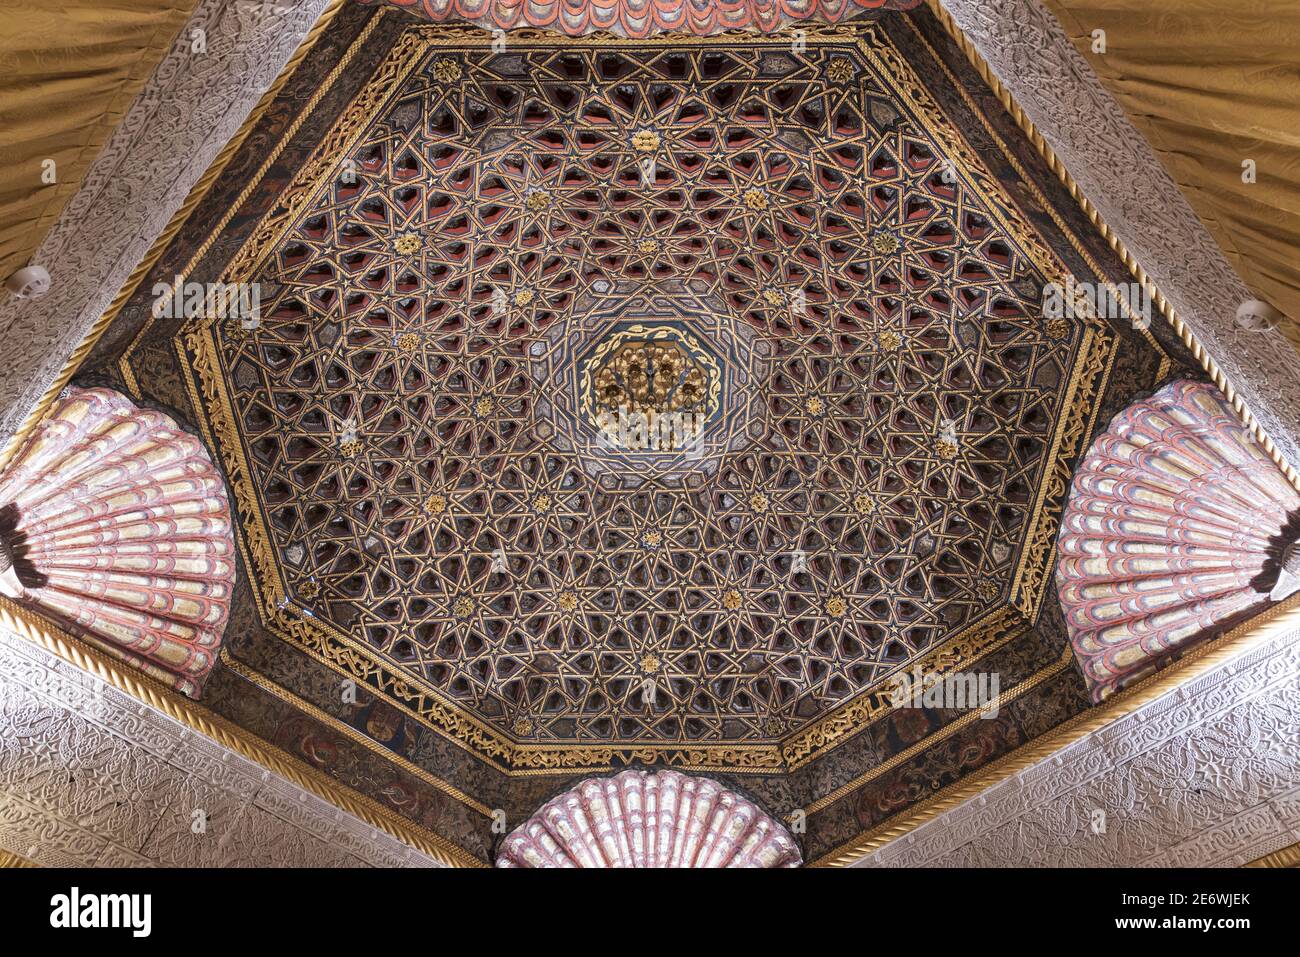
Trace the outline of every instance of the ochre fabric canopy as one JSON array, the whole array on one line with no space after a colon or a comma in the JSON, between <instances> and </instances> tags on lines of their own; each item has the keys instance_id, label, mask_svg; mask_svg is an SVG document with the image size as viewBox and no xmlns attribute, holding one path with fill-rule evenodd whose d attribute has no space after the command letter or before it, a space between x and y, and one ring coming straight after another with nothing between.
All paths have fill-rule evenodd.
<instances>
[{"instance_id":1,"label":"ochre fabric canopy","mask_svg":"<svg viewBox=\"0 0 1300 957\"><path fill-rule=\"evenodd\" d=\"M1300 85L1300 4L1278 0L1268 4L1238 0L1179 0L1177 4L1135 3L1130 0L1044 0L1154 150L1249 288L1286 315L1285 332L1300 349L1300 118L1296 92ZM1256 183L1242 182L1243 160L1255 160ZM1093 53L1093 30L1105 30L1105 53Z\"/></svg>"},{"instance_id":2,"label":"ochre fabric canopy","mask_svg":"<svg viewBox=\"0 0 1300 957\"><path fill-rule=\"evenodd\" d=\"M84 174L172 42L196 3L192 0L114 0L110 3L73 0L62 3L9 5L0 37L0 279L26 264L81 183ZM44 160L54 160L55 183L43 182Z\"/></svg>"}]
</instances>

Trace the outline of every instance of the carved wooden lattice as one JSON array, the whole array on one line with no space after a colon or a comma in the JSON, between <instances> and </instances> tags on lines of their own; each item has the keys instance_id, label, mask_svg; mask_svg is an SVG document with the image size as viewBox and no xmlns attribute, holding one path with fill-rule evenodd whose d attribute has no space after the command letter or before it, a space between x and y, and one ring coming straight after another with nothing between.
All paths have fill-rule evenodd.
<instances>
[{"instance_id":1,"label":"carved wooden lattice","mask_svg":"<svg viewBox=\"0 0 1300 957\"><path fill-rule=\"evenodd\" d=\"M358 134L253 272L266 300L259 329L223 325L218 348L272 546L295 600L385 661L508 734L526 740L724 741L776 737L817 718L1006 600L1081 334L1072 322L1034 317L1047 265L1014 212L945 156L933 116L919 115L880 61L854 42L791 46L747 40L720 46L614 48L532 39L498 55L482 44L428 51ZM729 331L729 353L747 363L746 408L710 426L728 439L715 462L693 478L611 479L538 411L559 385L538 381L529 369L577 321L640 294L690 296ZM680 319L708 343L708 322Z\"/></svg>"}]
</instances>

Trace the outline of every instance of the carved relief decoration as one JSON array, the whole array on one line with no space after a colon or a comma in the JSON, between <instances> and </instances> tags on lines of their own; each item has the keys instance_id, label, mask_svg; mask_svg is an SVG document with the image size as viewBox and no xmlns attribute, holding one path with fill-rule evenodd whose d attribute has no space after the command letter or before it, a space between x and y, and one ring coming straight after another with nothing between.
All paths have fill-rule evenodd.
<instances>
[{"instance_id":1,"label":"carved relief decoration","mask_svg":"<svg viewBox=\"0 0 1300 957\"><path fill-rule=\"evenodd\" d=\"M503 31L518 27L546 29L574 36L603 31L635 39L666 32L686 32L697 35L709 35L731 30L754 30L767 33L800 21L836 22L862 12L915 7L921 0L770 0L567 0L362 0L363 3L384 3L436 22L464 20L490 30Z\"/></svg>"},{"instance_id":2,"label":"carved relief decoration","mask_svg":"<svg viewBox=\"0 0 1300 957\"><path fill-rule=\"evenodd\" d=\"M1296 730L1300 723L1300 633L1295 626L1299 609L1292 603L1285 630L1187 684L1049 756L858 860L858 866L941 867L1238 867L1300 841L1300 755Z\"/></svg>"},{"instance_id":3,"label":"carved relief decoration","mask_svg":"<svg viewBox=\"0 0 1300 957\"><path fill-rule=\"evenodd\" d=\"M5 851L51 867L373 867L434 866L439 862L202 735L193 733L167 716L27 642L0 630L0 858Z\"/></svg>"}]
</instances>

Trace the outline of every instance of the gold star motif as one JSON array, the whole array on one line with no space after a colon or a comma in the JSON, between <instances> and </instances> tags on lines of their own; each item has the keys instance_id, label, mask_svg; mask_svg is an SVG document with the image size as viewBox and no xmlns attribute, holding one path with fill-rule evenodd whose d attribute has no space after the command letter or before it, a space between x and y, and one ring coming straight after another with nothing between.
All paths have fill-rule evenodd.
<instances>
[{"instance_id":1,"label":"gold star motif","mask_svg":"<svg viewBox=\"0 0 1300 957\"><path fill-rule=\"evenodd\" d=\"M514 298L516 306L527 306L532 300L534 295L532 289L524 288L517 291Z\"/></svg>"},{"instance_id":2,"label":"gold star motif","mask_svg":"<svg viewBox=\"0 0 1300 957\"><path fill-rule=\"evenodd\" d=\"M860 514L866 515L875 511L876 505L875 500L868 493L860 493L855 496L854 503L855 510Z\"/></svg>"},{"instance_id":3,"label":"gold star motif","mask_svg":"<svg viewBox=\"0 0 1300 957\"><path fill-rule=\"evenodd\" d=\"M565 591L558 597L557 602L559 608L565 612L571 612L575 611L578 605L578 599L575 593L571 591Z\"/></svg>"},{"instance_id":4,"label":"gold star motif","mask_svg":"<svg viewBox=\"0 0 1300 957\"><path fill-rule=\"evenodd\" d=\"M315 599L319 594L319 586L314 580L308 580L301 583L298 588L299 596L305 600L310 601Z\"/></svg>"},{"instance_id":5,"label":"gold star motif","mask_svg":"<svg viewBox=\"0 0 1300 957\"><path fill-rule=\"evenodd\" d=\"M983 600L987 601L991 600L997 596L999 592L998 586L991 581L986 579L981 579L977 584L976 589L978 596Z\"/></svg>"},{"instance_id":6,"label":"gold star motif","mask_svg":"<svg viewBox=\"0 0 1300 957\"><path fill-rule=\"evenodd\" d=\"M899 334L891 330L885 330L878 334L877 339L879 346L886 351L891 351L898 348L901 344L902 340Z\"/></svg>"},{"instance_id":7,"label":"gold star motif","mask_svg":"<svg viewBox=\"0 0 1300 957\"><path fill-rule=\"evenodd\" d=\"M834 596L827 600L826 605L826 611L828 615L834 618L842 617L847 611L847 602L842 597Z\"/></svg>"},{"instance_id":8,"label":"gold star motif","mask_svg":"<svg viewBox=\"0 0 1300 957\"><path fill-rule=\"evenodd\" d=\"M512 726L515 734L520 736L529 734L532 730L533 725L531 720L525 716L519 716L514 721Z\"/></svg>"},{"instance_id":9,"label":"gold star motif","mask_svg":"<svg viewBox=\"0 0 1300 957\"><path fill-rule=\"evenodd\" d=\"M474 609L474 600L468 597L462 596L456 600L453 609L455 616L463 619L469 617L472 613Z\"/></svg>"},{"instance_id":10,"label":"gold star motif","mask_svg":"<svg viewBox=\"0 0 1300 957\"><path fill-rule=\"evenodd\" d=\"M658 133L650 130L641 130L634 134L632 138L632 145L638 152L645 153L653 152L658 149L661 141Z\"/></svg>"},{"instance_id":11,"label":"gold star motif","mask_svg":"<svg viewBox=\"0 0 1300 957\"><path fill-rule=\"evenodd\" d=\"M723 600L724 607L730 610L736 610L740 608L742 603L742 597L738 590L732 589L725 593Z\"/></svg>"},{"instance_id":12,"label":"gold star motif","mask_svg":"<svg viewBox=\"0 0 1300 957\"><path fill-rule=\"evenodd\" d=\"M745 192L743 197L745 205L750 209L756 211L762 211L767 209L768 205L768 200L765 194L759 189L750 189Z\"/></svg>"},{"instance_id":13,"label":"gold star motif","mask_svg":"<svg viewBox=\"0 0 1300 957\"><path fill-rule=\"evenodd\" d=\"M806 402L805 407L808 413L815 416L820 415L824 408L824 401L818 396L811 396Z\"/></svg>"},{"instance_id":14,"label":"gold star motif","mask_svg":"<svg viewBox=\"0 0 1300 957\"><path fill-rule=\"evenodd\" d=\"M536 190L528 194L525 201L526 208L532 212L539 212L547 207L550 202L550 195L546 192L542 190Z\"/></svg>"},{"instance_id":15,"label":"gold star motif","mask_svg":"<svg viewBox=\"0 0 1300 957\"><path fill-rule=\"evenodd\" d=\"M662 533L656 529L646 530L643 536L643 541L644 545L650 548L657 548L662 542Z\"/></svg>"},{"instance_id":16,"label":"gold star motif","mask_svg":"<svg viewBox=\"0 0 1300 957\"><path fill-rule=\"evenodd\" d=\"M770 305L777 306L781 304L782 300L781 294L776 289L768 289L764 291L763 296L764 300Z\"/></svg>"},{"instance_id":17,"label":"gold star motif","mask_svg":"<svg viewBox=\"0 0 1300 957\"><path fill-rule=\"evenodd\" d=\"M837 58L830 63L827 72L828 77L833 83L840 84L847 82L853 75L853 69L850 63L846 59Z\"/></svg>"},{"instance_id":18,"label":"gold star motif","mask_svg":"<svg viewBox=\"0 0 1300 957\"><path fill-rule=\"evenodd\" d=\"M1045 333L1051 339L1059 341L1064 339L1068 336L1070 328L1069 323L1066 319L1059 317L1048 319L1045 326Z\"/></svg>"},{"instance_id":19,"label":"gold star motif","mask_svg":"<svg viewBox=\"0 0 1300 957\"><path fill-rule=\"evenodd\" d=\"M658 244L654 239L645 239L638 242L637 247L638 252L645 254L649 254L655 252Z\"/></svg>"},{"instance_id":20,"label":"gold star motif","mask_svg":"<svg viewBox=\"0 0 1300 957\"><path fill-rule=\"evenodd\" d=\"M533 509L539 513L545 513L550 509L552 504L550 496L545 494L540 494L535 496L532 502Z\"/></svg>"},{"instance_id":21,"label":"gold star motif","mask_svg":"<svg viewBox=\"0 0 1300 957\"><path fill-rule=\"evenodd\" d=\"M650 674L657 672L661 668L661 663L658 657L650 653L646 653L641 659L640 665L643 672Z\"/></svg>"},{"instance_id":22,"label":"gold star motif","mask_svg":"<svg viewBox=\"0 0 1300 957\"><path fill-rule=\"evenodd\" d=\"M440 514L445 511L447 504L447 500L445 496L439 493L435 493L428 496L424 504L425 511L431 514Z\"/></svg>"},{"instance_id":23,"label":"gold star motif","mask_svg":"<svg viewBox=\"0 0 1300 957\"><path fill-rule=\"evenodd\" d=\"M398 253L402 255L410 255L420 250L423 243L422 237L418 233L412 232L405 232L397 237L395 244L395 248Z\"/></svg>"},{"instance_id":24,"label":"gold star motif","mask_svg":"<svg viewBox=\"0 0 1300 957\"><path fill-rule=\"evenodd\" d=\"M761 512L767 510L769 504L767 496L762 493L756 492L750 498L750 505L753 510Z\"/></svg>"},{"instance_id":25,"label":"gold star motif","mask_svg":"<svg viewBox=\"0 0 1300 957\"><path fill-rule=\"evenodd\" d=\"M433 65L433 73L436 79L443 83L450 83L460 78L462 74L461 67L453 60L446 58L440 58Z\"/></svg>"},{"instance_id":26,"label":"gold star motif","mask_svg":"<svg viewBox=\"0 0 1300 957\"><path fill-rule=\"evenodd\" d=\"M340 454L347 458L355 457L362 450L362 444L360 440L356 439L351 439L341 443L339 447Z\"/></svg>"},{"instance_id":27,"label":"gold star motif","mask_svg":"<svg viewBox=\"0 0 1300 957\"><path fill-rule=\"evenodd\" d=\"M492 400L485 396L479 398L475 404L475 411L478 416L483 417L487 416L492 411L493 405Z\"/></svg>"},{"instance_id":28,"label":"gold star motif","mask_svg":"<svg viewBox=\"0 0 1300 957\"><path fill-rule=\"evenodd\" d=\"M420 338L417 334L408 332L398 337L397 341L397 345L400 350L406 352L412 352L419 346Z\"/></svg>"},{"instance_id":29,"label":"gold star motif","mask_svg":"<svg viewBox=\"0 0 1300 957\"><path fill-rule=\"evenodd\" d=\"M939 458L945 460L951 460L958 454L959 450L958 446L954 443L945 439L938 439L934 445L934 449Z\"/></svg>"},{"instance_id":30,"label":"gold star motif","mask_svg":"<svg viewBox=\"0 0 1300 957\"><path fill-rule=\"evenodd\" d=\"M887 255L896 252L899 247L899 241L897 237L890 233L886 232L879 232L872 239L872 246L875 251L881 254Z\"/></svg>"}]
</instances>

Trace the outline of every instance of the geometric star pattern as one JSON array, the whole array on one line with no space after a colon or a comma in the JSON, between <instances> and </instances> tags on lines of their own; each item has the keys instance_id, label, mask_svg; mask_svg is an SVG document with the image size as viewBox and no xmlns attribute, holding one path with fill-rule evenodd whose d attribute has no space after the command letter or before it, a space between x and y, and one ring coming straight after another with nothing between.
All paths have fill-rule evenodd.
<instances>
[{"instance_id":1,"label":"geometric star pattern","mask_svg":"<svg viewBox=\"0 0 1300 957\"><path fill-rule=\"evenodd\" d=\"M1039 318L1046 268L1006 223L1005 201L986 194L897 93L888 71L853 43L795 48L742 39L726 47L599 48L539 42L496 54L483 45L432 49L400 83L255 270L265 305L258 329L222 326L218 352L273 548L295 600L414 681L520 742L729 741L776 738L824 715L1006 600L1078 344L1074 324ZM577 452L536 427L549 388L530 375L530 356L603 292L678 283L695 291L763 349L762 428L744 433L696 483L602 484Z\"/></svg>"}]
</instances>

